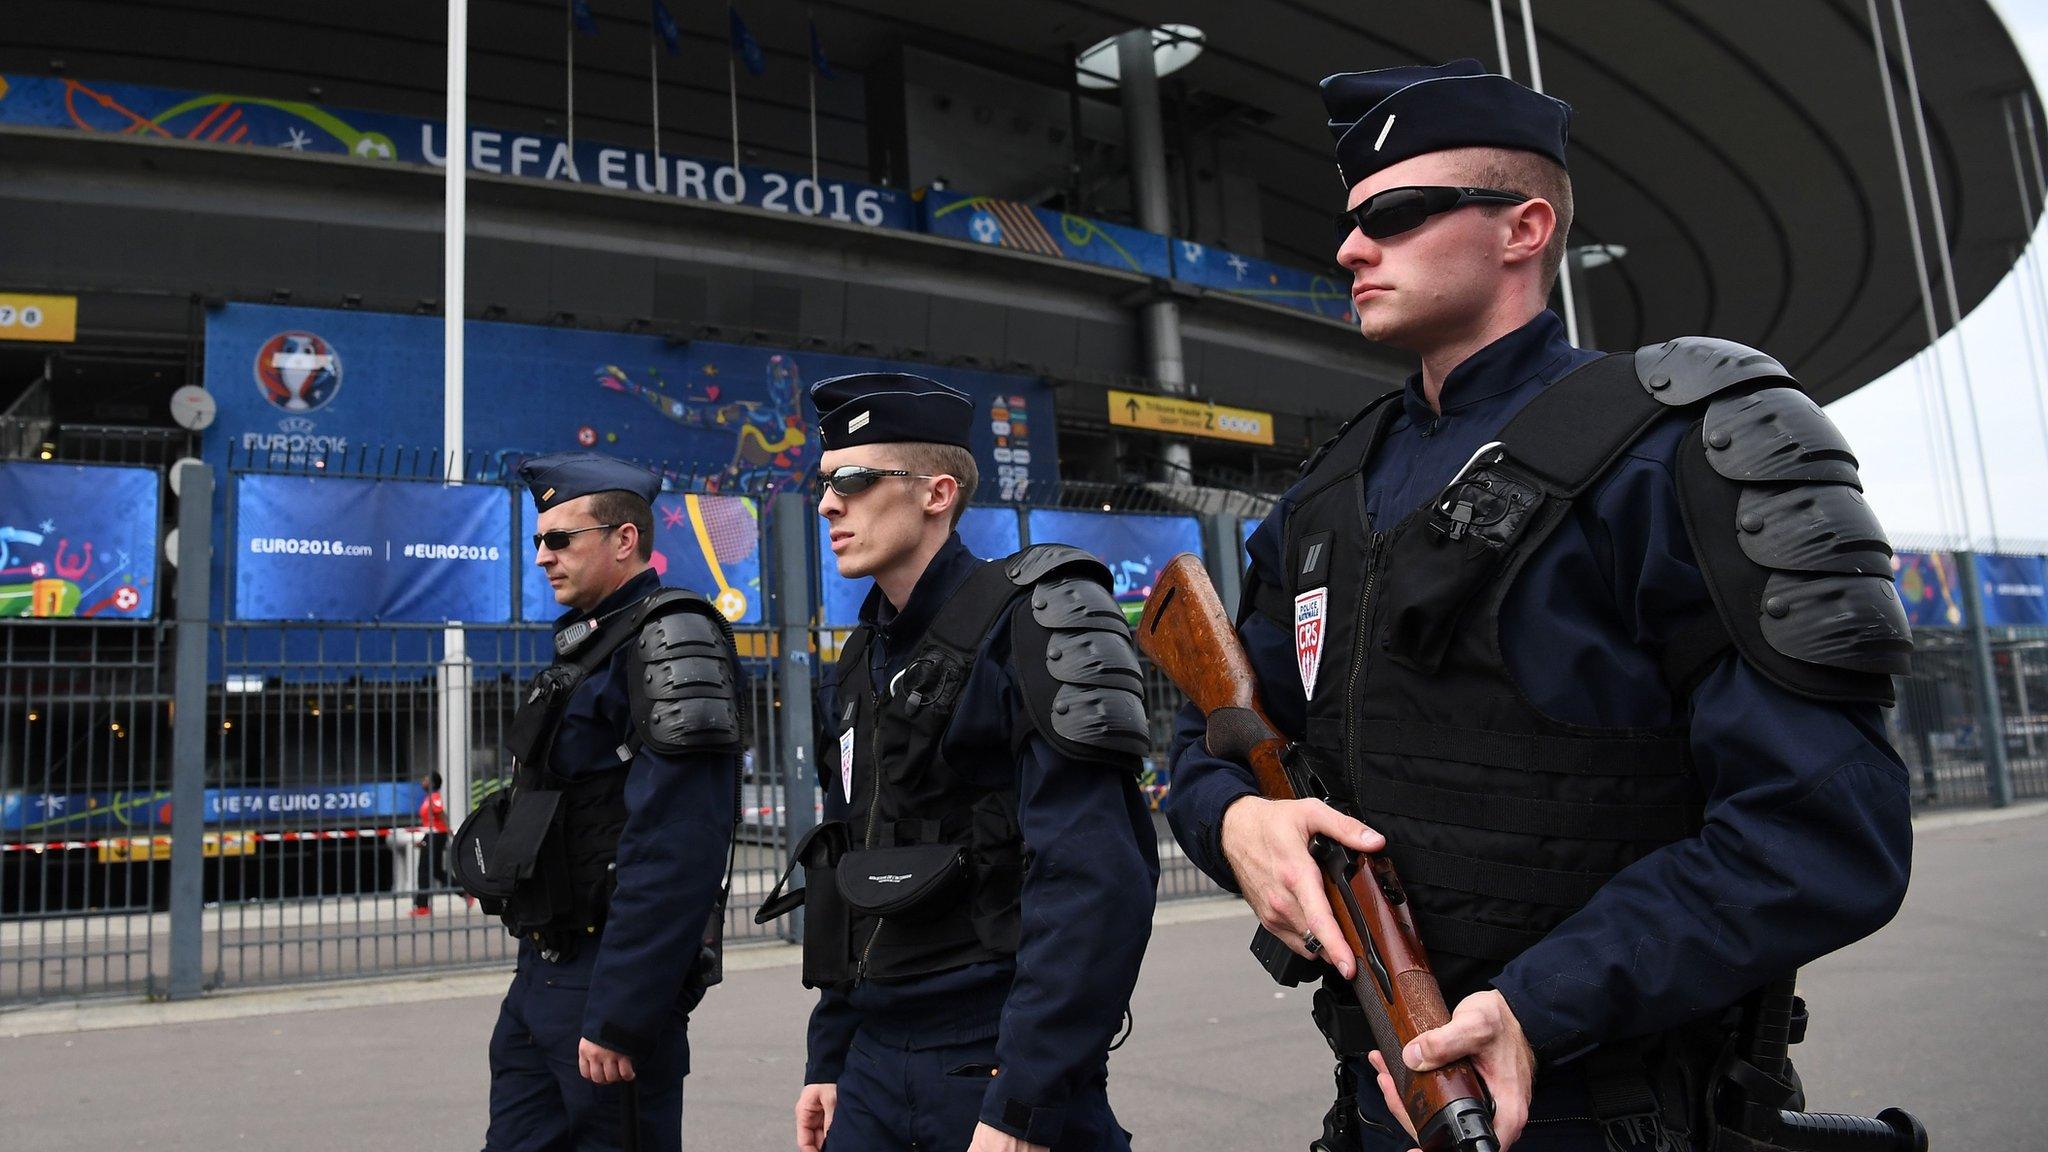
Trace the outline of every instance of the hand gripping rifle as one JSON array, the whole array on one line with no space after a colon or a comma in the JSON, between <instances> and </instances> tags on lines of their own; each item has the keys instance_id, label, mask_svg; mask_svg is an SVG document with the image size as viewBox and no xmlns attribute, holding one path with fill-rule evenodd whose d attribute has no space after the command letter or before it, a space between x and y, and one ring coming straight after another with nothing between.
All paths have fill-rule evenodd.
<instances>
[{"instance_id":1,"label":"hand gripping rifle","mask_svg":"<svg viewBox=\"0 0 2048 1152\"><path fill-rule=\"evenodd\" d=\"M1345 940L1358 959L1351 985L1425 1152L1499 1152L1484 1084L1469 1059L1429 1072L1411 1072L1402 1060L1402 1049L1419 1034L1448 1022L1448 1014L1391 863L1377 854L1358 854L1318 835L1308 845L1324 876L1326 893ZM1251 766L1263 797L1277 801L1319 796L1324 792L1307 766L1302 749L1278 734L1261 709L1251 664L1198 558L1182 553L1167 564L1145 604L1136 639L1141 650L1176 683L1208 721L1207 743L1210 753ZM1292 958L1264 929L1252 947L1273 970L1272 960ZM1333 1111L1323 1144L1335 1144L1331 1121L1339 1119Z\"/></svg>"}]
</instances>

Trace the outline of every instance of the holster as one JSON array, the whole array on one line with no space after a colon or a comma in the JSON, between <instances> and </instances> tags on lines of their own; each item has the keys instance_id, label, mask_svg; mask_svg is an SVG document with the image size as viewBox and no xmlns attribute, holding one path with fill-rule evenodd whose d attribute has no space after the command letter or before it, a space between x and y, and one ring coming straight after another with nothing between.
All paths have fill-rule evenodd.
<instances>
[{"instance_id":1,"label":"holster","mask_svg":"<svg viewBox=\"0 0 2048 1152\"><path fill-rule=\"evenodd\" d=\"M848 831L843 821L827 821L812 829L792 850L790 864L756 912L753 922L763 925L800 907L804 910L802 980L805 987L820 988L842 984L851 978L851 913L837 882L837 868L847 852ZM805 885L799 889L785 890L799 865L805 872Z\"/></svg>"}]
</instances>

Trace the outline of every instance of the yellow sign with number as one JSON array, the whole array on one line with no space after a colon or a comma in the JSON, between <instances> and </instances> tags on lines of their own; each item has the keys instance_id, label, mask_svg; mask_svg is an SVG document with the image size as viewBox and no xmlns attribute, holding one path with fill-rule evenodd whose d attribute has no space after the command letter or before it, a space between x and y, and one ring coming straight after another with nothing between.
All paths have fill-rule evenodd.
<instances>
[{"instance_id":1,"label":"yellow sign with number","mask_svg":"<svg viewBox=\"0 0 2048 1152\"><path fill-rule=\"evenodd\" d=\"M73 296L42 295L0 292L0 341L21 341L70 343L76 340L77 299Z\"/></svg>"},{"instance_id":2,"label":"yellow sign with number","mask_svg":"<svg viewBox=\"0 0 2048 1152\"><path fill-rule=\"evenodd\" d=\"M1115 426L1135 428L1177 435L1194 436L1271 446L1274 442L1273 416L1270 412L1222 406L1178 398L1116 390L1108 391L1108 421Z\"/></svg>"}]
</instances>

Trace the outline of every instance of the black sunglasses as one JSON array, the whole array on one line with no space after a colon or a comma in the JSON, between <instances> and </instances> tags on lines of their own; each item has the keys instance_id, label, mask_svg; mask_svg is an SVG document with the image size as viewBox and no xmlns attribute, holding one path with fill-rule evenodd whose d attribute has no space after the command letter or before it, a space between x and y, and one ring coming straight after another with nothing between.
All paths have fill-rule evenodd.
<instances>
[{"instance_id":1,"label":"black sunglasses","mask_svg":"<svg viewBox=\"0 0 2048 1152\"><path fill-rule=\"evenodd\" d=\"M847 465L836 469L829 473L821 472L815 477L815 489L817 497L821 499L828 489L844 497L852 496L867 490L882 478L893 477L909 477L934 480L935 476L914 473L901 469L876 469L859 466Z\"/></svg>"},{"instance_id":2,"label":"black sunglasses","mask_svg":"<svg viewBox=\"0 0 2048 1152\"><path fill-rule=\"evenodd\" d=\"M616 528L619 524L597 524L567 530L559 529L536 533L531 537L536 551L544 545L551 551L562 551L569 547L576 535L595 530L608 530Z\"/></svg>"},{"instance_id":3,"label":"black sunglasses","mask_svg":"<svg viewBox=\"0 0 2048 1152\"><path fill-rule=\"evenodd\" d=\"M1473 204L1512 205L1527 202L1531 197L1513 192L1487 188L1446 186L1405 186L1385 190L1338 214L1335 220L1337 244L1341 247L1354 229L1371 239L1385 239L1415 229L1432 216Z\"/></svg>"}]
</instances>

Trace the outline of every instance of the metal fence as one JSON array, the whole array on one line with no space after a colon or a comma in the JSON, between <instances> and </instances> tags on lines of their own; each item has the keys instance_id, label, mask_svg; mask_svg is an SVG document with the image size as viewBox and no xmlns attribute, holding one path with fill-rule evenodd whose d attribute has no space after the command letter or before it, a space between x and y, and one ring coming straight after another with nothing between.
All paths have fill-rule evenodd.
<instances>
[{"instance_id":1,"label":"metal fence","mask_svg":"<svg viewBox=\"0 0 2048 1152\"><path fill-rule=\"evenodd\" d=\"M450 676L441 626L201 622L207 656L198 689L175 682L176 620L151 622L14 620L0 622L0 796L36 817L10 824L0 851L0 1008L90 995L167 995L175 934L199 933L200 987L210 989L502 964L512 957L512 940L434 873L434 845L378 791L403 787L443 764L443 717L461 715L472 797L501 785L508 765L498 747L524 684L552 654L545 625L465 626L466 671ZM810 668L833 658L844 633L811 628L816 538L807 508L786 496L781 516L761 516L770 626L738 631L756 716L743 791L743 827L726 922L727 940L766 939L788 927L751 921L786 860L791 830L809 826L817 808L807 719ZM1988 801L1975 662L1966 633L1925 632L1887 725L1913 776L1915 804L1976 804ZM2048 796L2048 630L2002 632L1991 640L2014 797ZM170 833L175 707L181 688L203 705L204 752L197 767L210 800L193 908L174 908ZM1162 899L1213 893L1216 887L1184 857L1157 812L1168 786L1163 756L1180 693L1148 667L1145 694L1156 746L1141 782L1160 843ZM1116 493L1077 486L1047 495L1058 504L1172 510L1200 507L1198 497L1150 488ZM1212 513L1208 540L1236 542L1235 518Z\"/></svg>"}]
</instances>

